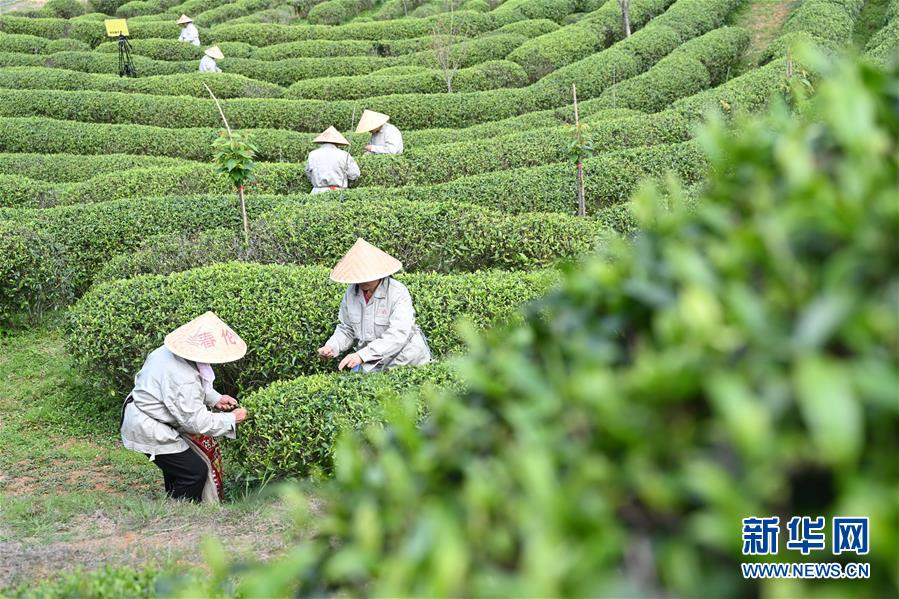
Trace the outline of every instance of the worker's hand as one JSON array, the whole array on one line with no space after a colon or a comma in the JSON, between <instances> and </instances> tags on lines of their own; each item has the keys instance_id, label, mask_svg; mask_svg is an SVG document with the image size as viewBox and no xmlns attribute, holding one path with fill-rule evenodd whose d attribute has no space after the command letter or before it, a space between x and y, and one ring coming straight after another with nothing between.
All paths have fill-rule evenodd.
<instances>
[{"instance_id":1,"label":"worker's hand","mask_svg":"<svg viewBox=\"0 0 899 599\"><path fill-rule=\"evenodd\" d=\"M329 346L325 345L325 346L319 348L318 353L321 357L326 358L333 358L337 356L333 349Z\"/></svg>"},{"instance_id":2,"label":"worker's hand","mask_svg":"<svg viewBox=\"0 0 899 599\"><path fill-rule=\"evenodd\" d=\"M369 152L372 152L373 148L373 145L370 144L365 146L365 150Z\"/></svg>"},{"instance_id":3,"label":"worker's hand","mask_svg":"<svg viewBox=\"0 0 899 599\"><path fill-rule=\"evenodd\" d=\"M235 424L240 424L246 420L248 414L246 408L237 408L232 413L235 418Z\"/></svg>"},{"instance_id":4,"label":"worker's hand","mask_svg":"<svg viewBox=\"0 0 899 599\"><path fill-rule=\"evenodd\" d=\"M228 395L222 395L219 402L215 404L214 408L224 411L228 411L236 407L237 407L238 403L236 399Z\"/></svg>"},{"instance_id":5,"label":"worker's hand","mask_svg":"<svg viewBox=\"0 0 899 599\"><path fill-rule=\"evenodd\" d=\"M352 369L361 364L362 360L358 353L351 353L344 357L338 366L338 370L342 370L346 368Z\"/></svg>"}]
</instances>

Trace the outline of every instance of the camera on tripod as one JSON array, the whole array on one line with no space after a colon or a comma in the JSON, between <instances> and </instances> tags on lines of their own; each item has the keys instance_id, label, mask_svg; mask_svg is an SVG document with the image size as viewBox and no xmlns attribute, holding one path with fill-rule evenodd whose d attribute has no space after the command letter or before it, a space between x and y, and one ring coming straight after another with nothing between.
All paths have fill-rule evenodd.
<instances>
[{"instance_id":1,"label":"camera on tripod","mask_svg":"<svg viewBox=\"0 0 899 599\"><path fill-rule=\"evenodd\" d=\"M136 71L131 54L131 46L127 39L129 34L127 23L125 19L108 19L104 21L107 36L118 38L118 72L120 77L137 77Z\"/></svg>"}]
</instances>

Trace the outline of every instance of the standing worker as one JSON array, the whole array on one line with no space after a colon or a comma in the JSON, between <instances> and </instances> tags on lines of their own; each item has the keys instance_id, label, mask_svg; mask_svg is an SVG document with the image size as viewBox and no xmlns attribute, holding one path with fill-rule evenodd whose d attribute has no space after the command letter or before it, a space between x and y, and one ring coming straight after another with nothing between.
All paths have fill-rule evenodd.
<instances>
[{"instance_id":1,"label":"standing worker","mask_svg":"<svg viewBox=\"0 0 899 599\"><path fill-rule=\"evenodd\" d=\"M367 152L375 154L402 154L404 149L402 135L398 128L388 122L390 117L385 114L365 109L356 128L356 133L372 132L371 143L365 147Z\"/></svg>"},{"instance_id":2,"label":"standing worker","mask_svg":"<svg viewBox=\"0 0 899 599\"><path fill-rule=\"evenodd\" d=\"M333 335L317 352L323 358L335 358L356 344L355 351L346 355L339 363L338 369L368 372L406 365L421 365L431 361L431 353L424 335L416 323L415 314L411 296L407 288L391 276L402 268L401 262L360 237L329 274L333 282L349 284L339 309L339 322Z\"/></svg>"},{"instance_id":3,"label":"standing worker","mask_svg":"<svg viewBox=\"0 0 899 599\"><path fill-rule=\"evenodd\" d=\"M198 31L192 20L187 15L182 14L177 23L181 26L182 30L178 41L189 43L196 46L200 46L200 40Z\"/></svg>"},{"instance_id":4,"label":"standing worker","mask_svg":"<svg viewBox=\"0 0 899 599\"><path fill-rule=\"evenodd\" d=\"M217 45L205 50L204 55L200 62L199 67L199 72L222 72L216 63L216 59L222 59L225 57Z\"/></svg>"},{"instance_id":5,"label":"standing worker","mask_svg":"<svg viewBox=\"0 0 899 599\"><path fill-rule=\"evenodd\" d=\"M245 356L247 344L226 324L212 312L207 312L167 335L162 346L150 353L135 378L134 388L125 400L120 428L124 446L128 449L143 453L163 471L166 494L172 498L216 503L222 500L222 462L220 449L213 437L222 436L236 438L236 426L245 420L248 411L237 407L237 401L232 397L220 394L212 386L215 376L211 365L235 361ZM223 411L234 410L229 413L211 412L212 408Z\"/></svg>"},{"instance_id":6,"label":"standing worker","mask_svg":"<svg viewBox=\"0 0 899 599\"><path fill-rule=\"evenodd\" d=\"M321 146L308 154L305 171L312 185L312 195L338 189L348 188L349 181L355 181L361 174L359 166L349 153L336 146L341 145L348 146L350 142L332 125L312 141Z\"/></svg>"}]
</instances>

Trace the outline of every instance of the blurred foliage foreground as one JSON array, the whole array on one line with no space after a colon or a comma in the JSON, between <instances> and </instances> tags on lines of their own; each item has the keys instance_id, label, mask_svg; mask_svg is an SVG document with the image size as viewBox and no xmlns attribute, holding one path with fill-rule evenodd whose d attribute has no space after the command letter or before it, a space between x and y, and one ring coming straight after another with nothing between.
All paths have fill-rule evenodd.
<instances>
[{"instance_id":1,"label":"blurred foliage foreground","mask_svg":"<svg viewBox=\"0 0 899 599\"><path fill-rule=\"evenodd\" d=\"M846 63L830 68L812 99L728 126L713 120L699 135L714 165L707 190L694 209L684 209L675 189L645 188L634 200L643 231L570 270L563 285L534 308L523 325L472 338L471 354L461 366L470 388L462 394L428 396L430 419L418 426L415 405L394 406L388 426L345 438L338 449L336 477L324 486L328 514L314 523L318 534L278 561L243 571L237 592L247 596L344 594L394 596L721 596L790 595L895 596L899 587L899 324L899 182L899 80L897 74ZM871 580L746 581L741 569L741 518L779 515L783 527L792 515L870 516L871 552L852 560L871 563ZM786 530L781 530L781 552L770 561L846 561L825 551L808 557L784 549ZM211 590L234 572L219 552L213 552Z\"/></svg>"}]
</instances>

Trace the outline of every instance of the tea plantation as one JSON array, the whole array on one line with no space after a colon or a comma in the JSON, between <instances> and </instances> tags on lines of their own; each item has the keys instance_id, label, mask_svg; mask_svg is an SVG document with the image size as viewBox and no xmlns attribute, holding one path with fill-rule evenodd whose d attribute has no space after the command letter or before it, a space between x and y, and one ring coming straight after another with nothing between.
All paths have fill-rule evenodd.
<instances>
[{"instance_id":1,"label":"tea plantation","mask_svg":"<svg viewBox=\"0 0 899 599\"><path fill-rule=\"evenodd\" d=\"M899 0L629 0L626 32L619 0L53 0L0 15L0 443L24 448L0 463L0 512L14 514L0 536L24 557L0 577L0 593L15 596L578 596L887 596L899 592L899 325L897 143ZM216 512L239 517L261 502L300 522L299 537L269 554L256 539L240 559L212 543L186 560L212 575L185 573L183 551L147 557L127 545L121 555L38 571L32 564L77 521L119 518L111 538L166 527L165 518L204 518L160 498L155 468L117 444L118 409L144 359L173 329L209 309L221 316L249 345L243 360L216 368L216 386L238 398L251 416L224 448L230 502ZM328 271L359 236L397 257L436 361L372 375L338 373L315 353L334 329L344 287L328 281ZM739 570L742 517L869 516L871 577L864 580L750 580ZM332 125L346 136L363 175L349 188L314 195L304 167L314 137ZM106 499L68 498L69 470L41 492L46 464L91 469L67 444L89 442L103 450L90 459L135 482ZM246 188L247 231L235 189L213 161L224 119L255 145L254 180ZM365 154L370 135L352 132L364 109L386 113L404 135L401 155ZM119 44L103 30L109 18L127 18L135 77L119 77ZM192 17L203 45L178 42L181 14ZM221 48L220 73L197 72L204 48ZM781 554L757 561L848 561L828 552L826 557ZM32 352L60 370L48 393L46 366L30 366ZM116 517L115 500L158 506Z\"/></svg>"}]
</instances>

